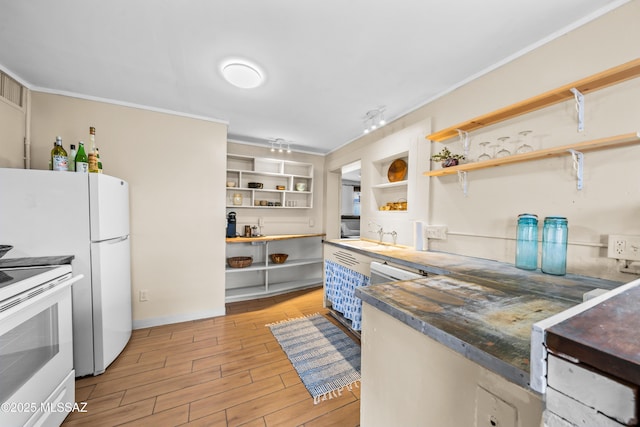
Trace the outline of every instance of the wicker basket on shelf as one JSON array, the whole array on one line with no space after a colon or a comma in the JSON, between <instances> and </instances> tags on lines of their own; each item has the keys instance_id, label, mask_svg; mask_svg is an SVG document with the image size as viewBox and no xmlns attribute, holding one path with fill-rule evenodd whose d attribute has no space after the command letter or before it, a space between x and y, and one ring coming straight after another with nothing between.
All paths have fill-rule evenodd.
<instances>
[{"instance_id":1,"label":"wicker basket on shelf","mask_svg":"<svg viewBox=\"0 0 640 427\"><path fill-rule=\"evenodd\" d=\"M270 254L270 257L272 262L277 264L281 264L285 262L288 257L288 254L280 253L273 253L275 254Z\"/></svg>"},{"instance_id":2,"label":"wicker basket on shelf","mask_svg":"<svg viewBox=\"0 0 640 427\"><path fill-rule=\"evenodd\" d=\"M239 256L237 257L231 257L227 258L227 262L230 267L235 268L245 268L251 265L253 260L252 257L244 256Z\"/></svg>"}]
</instances>

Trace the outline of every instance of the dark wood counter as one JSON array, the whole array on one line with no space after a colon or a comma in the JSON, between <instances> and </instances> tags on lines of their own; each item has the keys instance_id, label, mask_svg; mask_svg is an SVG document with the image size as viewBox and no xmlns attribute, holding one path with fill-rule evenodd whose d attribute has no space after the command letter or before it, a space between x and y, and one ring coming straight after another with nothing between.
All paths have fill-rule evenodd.
<instances>
[{"instance_id":1,"label":"dark wood counter","mask_svg":"<svg viewBox=\"0 0 640 427\"><path fill-rule=\"evenodd\" d=\"M640 316L638 312L640 305L640 280L636 285L599 303L592 307L548 328L546 334L546 343L549 349L555 353L568 355L587 365L640 386L640 339L638 333L640 329Z\"/></svg>"}]
</instances>

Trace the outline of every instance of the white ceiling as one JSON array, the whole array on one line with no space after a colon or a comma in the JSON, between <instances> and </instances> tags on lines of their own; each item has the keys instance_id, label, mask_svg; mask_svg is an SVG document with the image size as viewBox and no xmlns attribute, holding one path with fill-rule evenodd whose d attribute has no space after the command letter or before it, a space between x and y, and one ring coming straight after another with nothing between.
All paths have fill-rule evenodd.
<instances>
[{"instance_id":1,"label":"white ceiling","mask_svg":"<svg viewBox=\"0 0 640 427\"><path fill-rule=\"evenodd\" d=\"M384 104L387 119L397 118L467 80L620 4L626 0L308 0L0 0L0 68L33 89L73 94L228 121L230 139L255 143L278 137L291 142L294 149L326 153L362 135L364 113ZM266 72L267 80L260 88L250 90L233 87L223 80L217 67L227 57L243 57L254 61Z\"/></svg>"}]
</instances>

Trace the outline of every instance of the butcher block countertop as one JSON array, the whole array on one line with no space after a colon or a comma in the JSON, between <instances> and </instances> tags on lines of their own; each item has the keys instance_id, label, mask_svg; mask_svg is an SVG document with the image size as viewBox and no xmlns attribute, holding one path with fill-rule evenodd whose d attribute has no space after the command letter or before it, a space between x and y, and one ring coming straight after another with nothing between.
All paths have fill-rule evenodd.
<instances>
[{"instance_id":1,"label":"butcher block countertop","mask_svg":"<svg viewBox=\"0 0 640 427\"><path fill-rule=\"evenodd\" d=\"M240 243L263 242L281 240L294 239L298 238L319 237L324 237L326 234L289 234L285 235L266 235L255 237L244 237L226 238L226 243Z\"/></svg>"},{"instance_id":2,"label":"butcher block countertop","mask_svg":"<svg viewBox=\"0 0 640 427\"><path fill-rule=\"evenodd\" d=\"M532 324L581 303L583 294L597 288L611 290L623 283L576 275L555 276L517 269L513 265L489 260L439 252L416 251L408 247L377 244L366 240L352 241L341 239L325 241L325 243L355 251L383 261L428 272L428 276L420 279L379 284L356 289L356 296L371 305L492 371L521 386L528 387L531 328Z\"/></svg>"},{"instance_id":3,"label":"butcher block countertop","mask_svg":"<svg viewBox=\"0 0 640 427\"><path fill-rule=\"evenodd\" d=\"M640 317L637 312L640 305L640 278L612 292L605 294L596 305L584 307L585 309L569 318L548 328L546 334L546 344L553 353L568 355L584 364L634 384L640 385L640 344L637 333L640 329Z\"/></svg>"}]
</instances>

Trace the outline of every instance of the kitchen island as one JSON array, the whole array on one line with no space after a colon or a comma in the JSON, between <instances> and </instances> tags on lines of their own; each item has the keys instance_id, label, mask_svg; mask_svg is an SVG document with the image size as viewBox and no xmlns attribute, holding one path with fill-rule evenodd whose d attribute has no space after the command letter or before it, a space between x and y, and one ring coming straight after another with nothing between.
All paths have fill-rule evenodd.
<instances>
[{"instance_id":1,"label":"kitchen island","mask_svg":"<svg viewBox=\"0 0 640 427\"><path fill-rule=\"evenodd\" d=\"M363 301L362 358L362 424L367 426L386 425L440 425L444 426L487 425L539 426L543 408L542 396L529 388L530 325L582 302L582 294L596 288L613 289L622 283L574 275L556 276L520 270L509 264L482 259L435 252L421 252L405 247L379 244L375 242L334 240L325 242L393 264L427 272L428 276L420 279L382 284L359 288L355 292Z\"/></svg>"}]
</instances>

